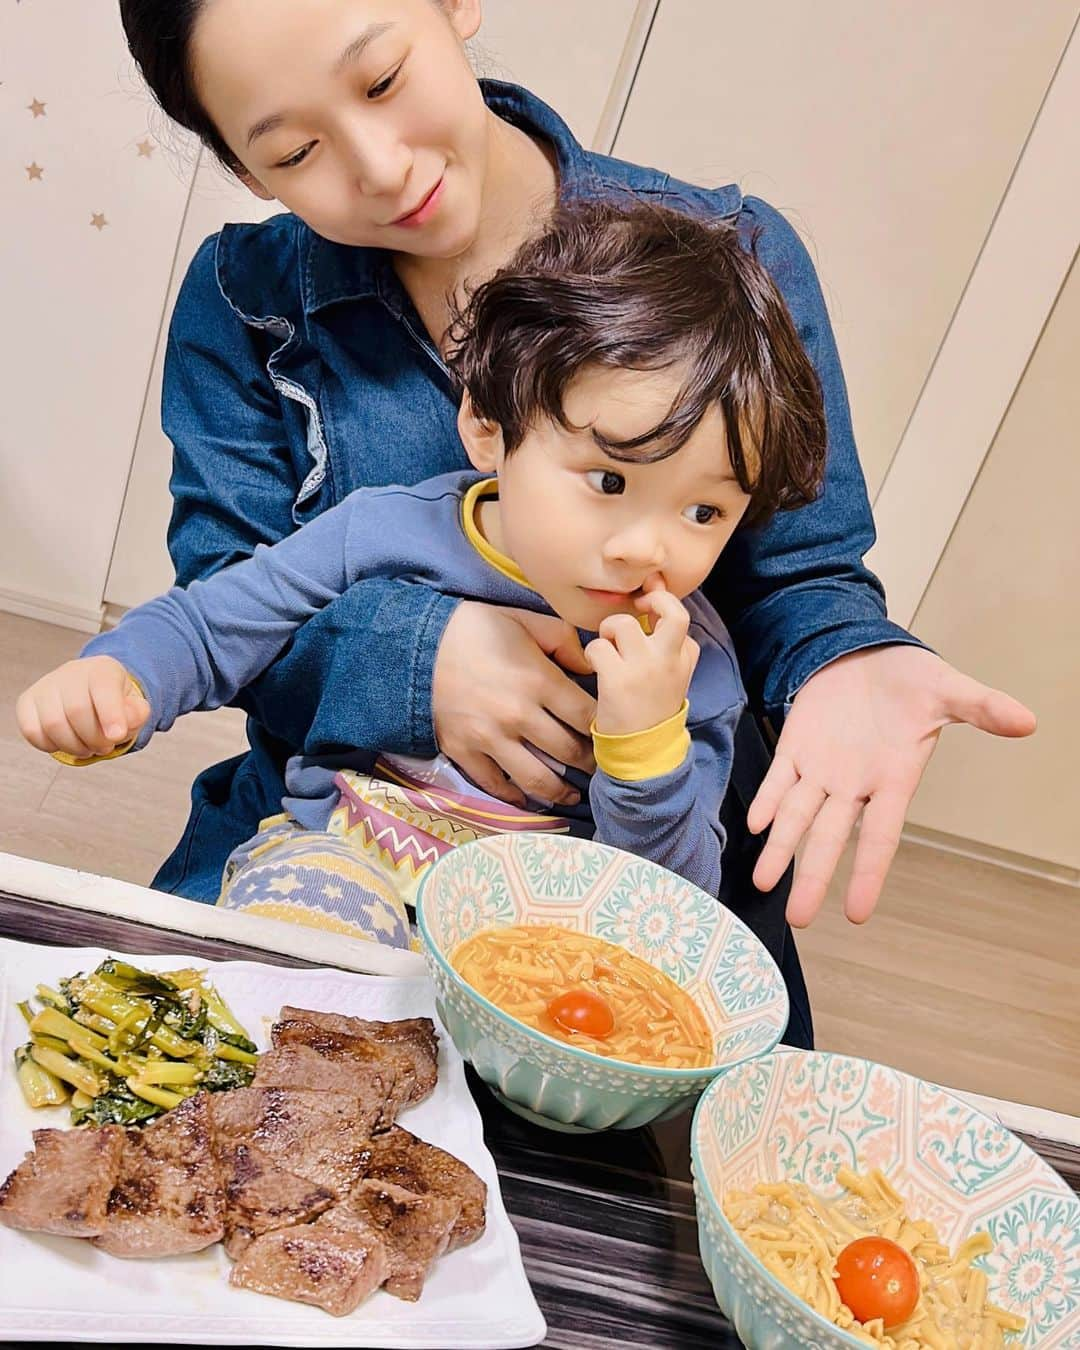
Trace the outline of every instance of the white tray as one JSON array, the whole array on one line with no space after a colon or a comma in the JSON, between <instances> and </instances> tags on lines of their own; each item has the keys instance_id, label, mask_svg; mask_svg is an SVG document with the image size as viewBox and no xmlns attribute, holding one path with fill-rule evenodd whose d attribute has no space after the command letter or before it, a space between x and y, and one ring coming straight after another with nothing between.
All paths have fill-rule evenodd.
<instances>
[{"instance_id":1,"label":"white tray","mask_svg":"<svg viewBox=\"0 0 1080 1350\"><path fill-rule=\"evenodd\" d=\"M465 1083L462 1061L441 1025L438 1087L429 1099L401 1114L401 1125L466 1162L488 1183L487 1230L479 1242L440 1258L432 1268L419 1302L409 1305L379 1290L351 1316L336 1319L322 1310L229 1287L229 1262L220 1244L197 1254L157 1260L123 1260L101 1253L87 1241L0 1229L0 1338L11 1341L142 1342L237 1345L487 1348L536 1346L546 1336L546 1326L526 1278L515 1233L503 1206L494 1162L484 1143L481 1119ZM38 982L54 985L63 976L90 969L110 953L159 972L191 965L210 970L212 980L261 1049L268 1044L269 1027L283 1003L386 1020L435 1014L432 986L425 978L374 977L331 970L293 970L242 962L213 962L181 956L131 956L88 948L50 948L0 939L0 1178L7 1175L31 1146L31 1129L69 1124L68 1107L32 1111L25 1103L14 1075L13 1050L29 1037L16 1003L30 996Z\"/></svg>"}]
</instances>

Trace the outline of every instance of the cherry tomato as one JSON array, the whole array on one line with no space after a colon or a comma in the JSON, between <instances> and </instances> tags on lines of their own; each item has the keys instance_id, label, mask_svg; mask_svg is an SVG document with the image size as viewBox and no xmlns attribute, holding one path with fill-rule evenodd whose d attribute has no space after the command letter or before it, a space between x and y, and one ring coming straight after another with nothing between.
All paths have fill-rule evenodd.
<instances>
[{"instance_id":1,"label":"cherry tomato","mask_svg":"<svg viewBox=\"0 0 1080 1350\"><path fill-rule=\"evenodd\" d=\"M610 1035L614 1028L615 1022L613 1011L608 1003L601 995L586 989L573 989L554 998L549 1004L547 1010L553 1021L565 1031L582 1033L602 1040Z\"/></svg>"},{"instance_id":2,"label":"cherry tomato","mask_svg":"<svg viewBox=\"0 0 1080 1350\"><path fill-rule=\"evenodd\" d=\"M842 1250L837 1259L836 1285L841 1299L861 1323L881 1318L886 1328L901 1324L911 1316L919 1297L919 1275L914 1260L905 1249L890 1239L874 1236L869 1236L852 1241Z\"/></svg>"}]
</instances>

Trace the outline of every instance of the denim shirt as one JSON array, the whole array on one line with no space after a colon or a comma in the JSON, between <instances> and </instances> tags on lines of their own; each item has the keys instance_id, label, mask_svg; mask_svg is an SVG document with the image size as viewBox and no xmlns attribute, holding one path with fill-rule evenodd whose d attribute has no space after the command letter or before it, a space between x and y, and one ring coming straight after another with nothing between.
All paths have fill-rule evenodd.
<instances>
[{"instance_id":1,"label":"denim shirt","mask_svg":"<svg viewBox=\"0 0 1080 1350\"><path fill-rule=\"evenodd\" d=\"M289 213L258 224L228 225L200 247L182 286L172 320L165 364L162 422L175 447L169 546L180 585L208 575L288 533L360 487L413 483L467 466L456 428L457 397L444 364L393 268L391 253L330 243ZM779 722L802 683L829 661L856 648L916 640L886 619L883 589L861 561L875 538L871 512L853 440L842 372L815 271L793 228L771 207L731 186L707 190L582 148L555 112L520 87L485 80L484 97L492 111L554 147L563 198L611 197L628 192L675 208L732 221L776 280L821 379L830 433L826 484L816 504L778 516L764 529L738 529L704 590L733 634L751 704ZM249 714L249 753L208 770L195 782L186 833L153 884L198 900L215 900L226 855L281 806L284 764L292 753L318 754L350 747L428 756L435 752L431 683L438 645L457 600L401 578L362 580L301 628L286 653L237 699Z\"/></svg>"}]
</instances>

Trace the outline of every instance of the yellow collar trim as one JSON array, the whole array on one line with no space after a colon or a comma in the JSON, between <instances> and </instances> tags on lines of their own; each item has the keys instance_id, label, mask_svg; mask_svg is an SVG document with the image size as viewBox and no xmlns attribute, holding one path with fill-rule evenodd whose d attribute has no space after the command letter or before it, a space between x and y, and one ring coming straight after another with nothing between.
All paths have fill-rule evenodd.
<instances>
[{"instance_id":1,"label":"yellow collar trim","mask_svg":"<svg viewBox=\"0 0 1080 1350\"><path fill-rule=\"evenodd\" d=\"M498 480L493 478L475 483L467 491L462 502L462 526L468 541L485 562L509 580L529 590L533 589L516 563L498 550L483 536L476 520L481 498L498 496Z\"/></svg>"}]
</instances>

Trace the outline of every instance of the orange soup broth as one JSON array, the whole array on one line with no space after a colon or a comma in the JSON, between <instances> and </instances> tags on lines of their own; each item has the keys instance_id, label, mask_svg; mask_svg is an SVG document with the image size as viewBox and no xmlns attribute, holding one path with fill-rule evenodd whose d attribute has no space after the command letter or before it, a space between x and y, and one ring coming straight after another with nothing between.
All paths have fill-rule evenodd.
<instances>
[{"instance_id":1,"label":"orange soup broth","mask_svg":"<svg viewBox=\"0 0 1080 1350\"><path fill-rule=\"evenodd\" d=\"M699 1007L681 987L652 964L605 940L554 925L520 925L485 929L458 945L449 959L457 973L498 1008L528 1026L555 1039L602 1056L631 1063L678 1069L700 1068L712 1064L714 1039ZM604 1038L566 1030L547 1013L553 999L572 990L587 990L604 998L614 1012L615 1028Z\"/></svg>"}]
</instances>

